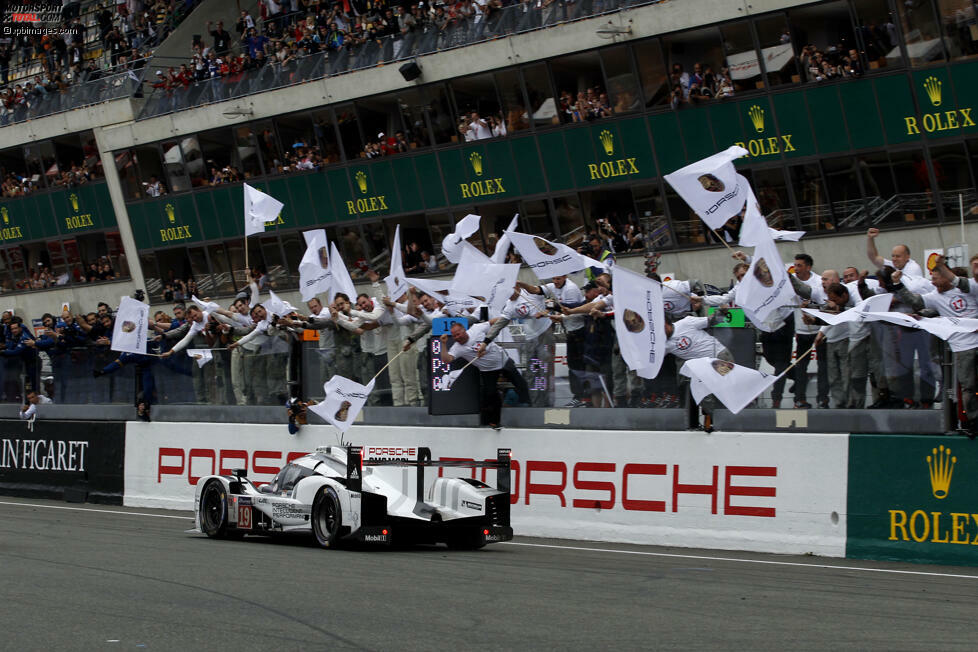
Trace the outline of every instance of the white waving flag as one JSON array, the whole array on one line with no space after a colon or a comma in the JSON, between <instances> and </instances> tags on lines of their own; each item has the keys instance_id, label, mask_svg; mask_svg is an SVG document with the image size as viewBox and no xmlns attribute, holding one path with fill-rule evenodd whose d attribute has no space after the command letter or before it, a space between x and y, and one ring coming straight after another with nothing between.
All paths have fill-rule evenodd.
<instances>
[{"instance_id":1,"label":"white waving flag","mask_svg":"<svg viewBox=\"0 0 978 652\"><path fill-rule=\"evenodd\" d=\"M262 303L263 306L269 314L281 317L297 311L290 303L278 297L273 291L269 291L270 298Z\"/></svg>"},{"instance_id":2,"label":"white waving flag","mask_svg":"<svg viewBox=\"0 0 978 652\"><path fill-rule=\"evenodd\" d=\"M450 282L426 279L407 278L408 284L431 296L443 304L450 313L456 313L467 309L476 308L482 304L482 300L463 294L453 294L450 290Z\"/></svg>"},{"instance_id":3,"label":"white waving flag","mask_svg":"<svg viewBox=\"0 0 978 652\"><path fill-rule=\"evenodd\" d=\"M561 275L565 275L585 269L588 265L583 256L564 244L553 243L537 236L530 235L512 231L507 231L512 243L524 261L533 271L538 279L545 280Z\"/></svg>"},{"instance_id":4,"label":"white waving flag","mask_svg":"<svg viewBox=\"0 0 978 652\"><path fill-rule=\"evenodd\" d=\"M806 233L806 231L793 231L781 230L770 228L771 237L776 241L791 241L798 242Z\"/></svg>"},{"instance_id":5,"label":"white waving flag","mask_svg":"<svg viewBox=\"0 0 978 652\"><path fill-rule=\"evenodd\" d=\"M692 379L690 389L694 399L699 404L707 395L712 394L732 413L736 414L774 383L779 377L715 358L703 358L688 360L678 372Z\"/></svg>"},{"instance_id":6,"label":"white waving flag","mask_svg":"<svg viewBox=\"0 0 978 652\"><path fill-rule=\"evenodd\" d=\"M345 293L351 302L355 302L357 293L351 277L347 268L340 255L335 242L330 243L331 251L331 264L332 282L329 288L329 301L332 302L336 293Z\"/></svg>"},{"instance_id":7,"label":"white waving flag","mask_svg":"<svg viewBox=\"0 0 978 652\"><path fill-rule=\"evenodd\" d=\"M193 303L200 307L201 311L208 314L217 310L221 307L215 302L206 302L199 299L195 296L192 296L191 299Z\"/></svg>"},{"instance_id":8,"label":"white waving flag","mask_svg":"<svg viewBox=\"0 0 978 652\"><path fill-rule=\"evenodd\" d=\"M463 254L449 290L451 295L467 295L473 297L481 297L494 313L499 312L512 294L518 275L520 266L516 264L498 264L482 262L479 258L467 251Z\"/></svg>"},{"instance_id":9,"label":"white waving flag","mask_svg":"<svg viewBox=\"0 0 978 652\"><path fill-rule=\"evenodd\" d=\"M245 235L249 236L254 234L264 232L266 223L274 221L280 213L284 205L283 203L245 183L243 186L244 190L244 213Z\"/></svg>"},{"instance_id":10,"label":"white waving flag","mask_svg":"<svg viewBox=\"0 0 978 652\"><path fill-rule=\"evenodd\" d=\"M768 332L770 328L764 323L775 310L792 302L796 296L787 271L774 242L766 228L757 233L757 241L752 262L746 274L738 285L736 292L736 304L744 309L745 313L755 326Z\"/></svg>"},{"instance_id":11,"label":"white waving flag","mask_svg":"<svg viewBox=\"0 0 978 652\"><path fill-rule=\"evenodd\" d=\"M511 243L508 233L510 231L516 231L518 224L518 220L519 214L517 213L512 219L509 225L497 242L495 249L491 257L492 262L499 264L505 263L507 258Z\"/></svg>"},{"instance_id":12,"label":"white waving flag","mask_svg":"<svg viewBox=\"0 0 978 652\"><path fill-rule=\"evenodd\" d=\"M390 265L390 273L384 280L388 289L388 296L392 301L396 301L407 292L408 288L402 262L402 252L398 225L395 230L394 238L391 250Z\"/></svg>"},{"instance_id":13,"label":"white waving flag","mask_svg":"<svg viewBox=\"0 0 978 652\"><path fill-rule=\"evenodd\" d=\"M330 270L330 252L326 233L324 229L303 232L307 247L299 265L300 291L303 301L308 301L317 295L328 291L332 281L332 274Z\"/></svg>"},{"instance_id":14,"label":"white waving flag","mask_svg":"<svg viewBox=\"0 0 978 652\"><path fill-rule=\"evenodd\" d=\"M733 161L748 154L747 150L738 146L732 146L726 150L691 164L665 176L666 180L707 225L714 229L720 228L728 220L739 213L743 207L746 199L747 189L740 183Z\"/></svg>"},{"instance_id":15,"label":"white waving flag","mask_svg":"<svg viewBox=\"0 0 978 652\"><path fill-rule=\"evenodd\" d=\"M191 358L195 359L199 368L201 368L213 359L213 355L210 349L187 349L186 353Z\"/></svg>"},{"instance_id":16,"label":"white waving flag","mask_svg":"<svg viewBox=\"0 0 978 652\"><path fill-rule=\"evenodd\" d=\"M665 355L666 341L661 283L615 265L612 270L612 281L615 292L615 310L614 321L616 334L622 357L630 368L641 377L651 379L657 376Z\"/></svg>"},{"instance_id":17,"label":"white waving flag","mask_svg":"<svg viewBox=\"0 0 978 652\"><path fill-rule=\"evenodd\" d=\"M122 297L116 316L111 341L111 349L116 351L142 354L146 354L147 342L147 333L149 318L149 305L145 304L130 297Z\"/></svg>"},{"instance_id":18,"label":"white waving flag","mask_svg":"<svg viewBox=\"0 0 978 652\"><path fill-rule=\"evenodd\" d=\"M462 250L465 249L466 239L478 231L481 218L478 215L468 214L456 224L455 231L444 238L442 244L442 252L449 261L453 263L458 263L461 258Z\"/></svg>"},{"instance_id":19,"label":"white waving flag","mask_svg":"<svg viewBox=\"0 0 978 652\"><path fill-rule=\"evenodd\" d=\"M325 395L323 401L317 404L308 406L309 409L337 428L341 432L345 432L353 423L362 408L374 386L374 380L370 381L366 386L341 376L335 375L324 385Z\"/></svg>"}]
</instances>

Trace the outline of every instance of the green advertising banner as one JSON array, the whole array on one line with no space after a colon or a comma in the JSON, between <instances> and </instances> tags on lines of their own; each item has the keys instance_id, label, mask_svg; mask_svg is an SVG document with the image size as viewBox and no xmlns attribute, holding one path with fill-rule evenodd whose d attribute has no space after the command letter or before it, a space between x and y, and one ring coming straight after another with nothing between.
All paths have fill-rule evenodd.
<instances>
[{"instance_id":1,"label":"green advertising banner","mask_svg":"<svg viewBox=\"0 0 978 652\"><path fill-rule=\"evenodd\" d=\"M963 438L890 435L853 435L849 438L847 541L847 558L882 559L956 565L978 565L978 486L978 444Z\"/></svg>"}]
</instances>

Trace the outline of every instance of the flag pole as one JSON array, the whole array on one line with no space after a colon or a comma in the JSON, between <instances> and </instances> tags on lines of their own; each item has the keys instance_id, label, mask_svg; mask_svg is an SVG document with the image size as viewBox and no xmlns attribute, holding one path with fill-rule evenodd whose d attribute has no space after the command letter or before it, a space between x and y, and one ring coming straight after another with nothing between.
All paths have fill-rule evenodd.
<instances>
[{"instance_id":1,"label":"flag pole","mask_svg":"<svg viewBox=\"0 0 978 652\"><path fill-rule=\"evenodd\" d=\"M247 233L244 237L244 251L245 255L246 275L245 279L246 285L250 285L251 281L251 272L249 264L248 243L247 237Z\"/></svg>"},{"instance_id":2,"label":"flag pole","mask_svg":"<svg viewBox=\"0 0 978 652\"><path fill-rule=\"evenodd\" d=\"M782 376L793 368L803 360L810 355L817 345L813 343L811 347L803 354L795 358L797 359L788 367L785 370L781 375Z\"/></svg>"},{"instance_id":3,"label":"flag pole","mask_svg":"<svg viewBox=\"0 0 978 652\"><path fill-rule=\"evenodd\" d=\"M726 241L717 231L717 230L711 227L711 230L713 233L728 250L732 253L734 253L733 249Z\"/></svg>"},{"instance_id":4,"label":"flag pole","mask_svg":"<svg viewBox=\"0 0 978 652\"><path fill-rule=\"evenodd\" d=\"M384 365L373 377L370 382L373 382L385 370L402 354L406 351L403 349L399 352Z\"/></svg>"}]
</instances>

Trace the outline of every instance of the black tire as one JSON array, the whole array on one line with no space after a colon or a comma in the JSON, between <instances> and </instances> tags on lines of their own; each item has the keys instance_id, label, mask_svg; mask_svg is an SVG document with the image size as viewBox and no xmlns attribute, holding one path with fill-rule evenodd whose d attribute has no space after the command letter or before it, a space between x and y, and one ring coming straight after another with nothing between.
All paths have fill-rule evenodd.
<instances>
[{"instance_id":1,"label":"black tire","mask_svg":"<svg viewBox=\"0 0 978 652\"><path fill-rule=\"evenodd\" d=\"M485 547L486 543L482 537L480 531L464 531L452 534L447 543L448 547L453 550L476 550Z\"/></svg>"},{"instance_id":2,"label":"black tire","mask_svg":"<svg viewBox=\"0 0 978 652\"><path fill-rule=\"evenodd\" d=\"M321 547L325 548L336 547L338 540L338 534L341 526L342 518L341 506L338 496L333 488L328 486L323 486L317 493L313 503L311 515L313 533L317 543Z\"/></svg>"},{"instance_id":3,"label":"black tire","mask_svg":"<svg viewBox=\"0 0 978 652\"><path fill-rule=\"evenodd\" d=\"M219 480L210 480L204 488L201 494L199 510L200 528L207 536L213 538L224 538L228 535L227 501L226 490Z\"/></svg>"}]
</instances>

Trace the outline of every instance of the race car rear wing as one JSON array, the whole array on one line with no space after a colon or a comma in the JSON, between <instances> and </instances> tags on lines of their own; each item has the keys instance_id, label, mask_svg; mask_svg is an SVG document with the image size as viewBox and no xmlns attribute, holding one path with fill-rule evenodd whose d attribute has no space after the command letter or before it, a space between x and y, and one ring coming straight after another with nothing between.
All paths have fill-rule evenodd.
<instances>
[{"instance_id":1,"label":"race car rear wing","mask_svg":"<svg viewBox=\"0 0 978 652\"><path fill-rule=\"evenodd\" d=\"M442 460L432 460L430 449L426 447L418 447L416 460L404 459L363 460L363 446L347 446L347 487L354 491L362 491L363 466L418 467L416 479L418 496L424 495L425 467L452 468L475 468L496 469L496 489L508 496L511 492L511 448L498 448L496 460L487 460L483 461L450 459ZM505 511L505 523L509 523L509 514L510 500L503 500L502 507Z\"/></svg>"}]
</instances>

